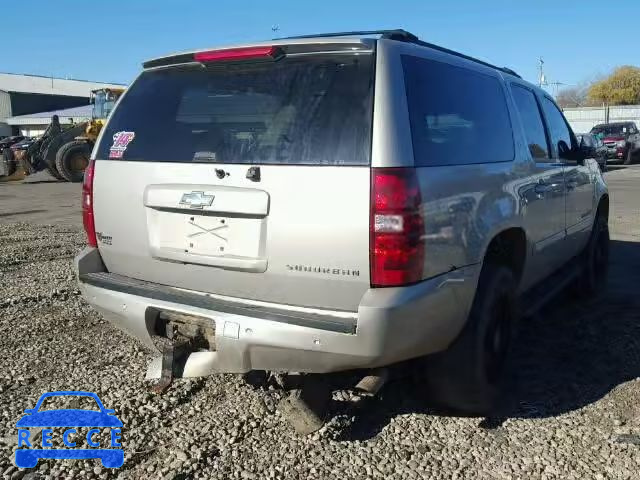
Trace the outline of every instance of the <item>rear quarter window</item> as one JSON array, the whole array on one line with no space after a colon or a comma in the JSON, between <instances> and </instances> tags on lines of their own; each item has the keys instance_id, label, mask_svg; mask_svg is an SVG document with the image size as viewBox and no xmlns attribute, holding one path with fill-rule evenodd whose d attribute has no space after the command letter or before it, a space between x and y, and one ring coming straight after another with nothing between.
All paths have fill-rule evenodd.
<instances>
[{"instance_id":1,"label":"rear quarter window","mask_svg":"<svg viewBox=\"0 0 640 480\"><path fill-rule=\"evenodd\" d=\"M411 128L415 166L455 165L500 162L514 160L514 145L511 123L502 84L497 78L469 69L403 54L402 59Z\"/></svg>"},{"instance_id":2,"label":"rear quarter window","mask_svg":"<svg viewBox=\"0 0 640 480\"><path fill-rule=\"evenodd\" d=\"M315 54L302 57L287 57L278 61L234 65L214 64L192 67L174 67L143 72L130 88L109 121L96 154L97 159L119 159L132 161L263 164L332 165L368 165L370 161L373 90L373 54Z\"/></svg>"}]
</instances>

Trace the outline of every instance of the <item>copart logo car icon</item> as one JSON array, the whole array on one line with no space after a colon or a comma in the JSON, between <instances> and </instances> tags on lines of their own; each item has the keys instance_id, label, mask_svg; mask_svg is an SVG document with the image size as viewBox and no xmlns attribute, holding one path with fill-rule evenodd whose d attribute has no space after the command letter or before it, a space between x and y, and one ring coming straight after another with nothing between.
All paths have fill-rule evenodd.
<instances>
[{"instance_id":1,"label":"copart logo car icon","mask_svg":"<svg viewBox=\"0 0 640 480\"><path fill-rule=\"evenodd\" d=\"M59 391L46 393L41 396L33 409L26 409L23 417L19 419L16 425L18 429L18 449L15 453L15 465L21 468L31 468L36 466L39 459L84 459L99 458L105 468L117 468L122 466L124 462L124 454L120 442L122 422L114 414L114 410L105 408L99 398L95 393L81 391ZM68 409L40 410L42 404L47 398L60 396L93 397L100 410ZM52 443L53 428L60 427L66 428L62 436L63 444L69 448L54 449ZM110 428L110 448L101 448L100 442L93 437L100 433L101 428ZM90 448L74 448L80 439L77 430L73 428L90 427L86 434L86 443ZM27 428L41 428L41 448L37 448L37 438L30 438L30 432Z\"/></svg>"}]
</instances>

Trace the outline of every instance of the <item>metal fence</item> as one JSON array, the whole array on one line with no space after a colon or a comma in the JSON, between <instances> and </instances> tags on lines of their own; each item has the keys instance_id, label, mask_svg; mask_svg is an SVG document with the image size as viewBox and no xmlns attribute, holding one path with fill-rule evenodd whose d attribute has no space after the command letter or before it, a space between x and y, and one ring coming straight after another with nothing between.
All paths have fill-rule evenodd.
<instances>
[{"instance_id":1,"label":"metal fence","mask_svg":"<svg viewBox=\"0 0 640 480\"><path fill-rule=\"evenodd\" d=\"M623 121L635 121L640 128L640 105L631 105L627 106L593 107L564 108L563 113L576 133L588 132L595 124Z\"/></svg>"}]
</instances>

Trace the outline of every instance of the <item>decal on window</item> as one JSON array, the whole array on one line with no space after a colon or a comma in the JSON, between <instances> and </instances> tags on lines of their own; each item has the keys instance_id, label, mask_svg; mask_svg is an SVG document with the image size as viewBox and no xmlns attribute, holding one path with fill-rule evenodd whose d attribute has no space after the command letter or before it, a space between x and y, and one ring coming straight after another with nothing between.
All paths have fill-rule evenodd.
<instances>
[{"instance_id":1,"label":"decal on window","mask_svg":"<svg viewBox=\"0 0 640 480\"><path fill-rule=\"evenodd\" d=\"M135 132L122 131L116 132L113 136L113 143L110 148L109 155L109 159L118 159L122 158L130 142L134 140L135 136Z\"/></svg>"}]
</instances>

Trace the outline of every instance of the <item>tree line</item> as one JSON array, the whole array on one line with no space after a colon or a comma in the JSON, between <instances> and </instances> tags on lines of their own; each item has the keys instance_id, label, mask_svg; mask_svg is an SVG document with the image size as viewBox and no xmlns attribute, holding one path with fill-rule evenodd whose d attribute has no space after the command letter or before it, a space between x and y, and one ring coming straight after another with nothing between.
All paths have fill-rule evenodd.
<instances>
[{"instance_id":1,"label":"tree line","mask_svg":"<svg viewBox=\"0 0 640 480\"><path fill-rule=\"evenodd\" d=\"M640 105L640 68L633 66L622 66L617 68L608 76L576 86L563 89L559 91L556 100L561 108L609 105Z\"/></svg>"}]
</instances>

